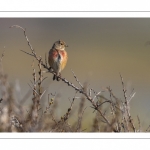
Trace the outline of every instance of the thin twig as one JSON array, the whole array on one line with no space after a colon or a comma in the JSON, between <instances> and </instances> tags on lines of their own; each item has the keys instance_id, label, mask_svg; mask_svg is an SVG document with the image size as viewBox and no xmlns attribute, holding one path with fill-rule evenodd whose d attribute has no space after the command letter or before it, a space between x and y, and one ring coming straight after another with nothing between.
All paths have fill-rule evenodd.
<instances>
[{"instance_id":1,"label":"thin twig","mask_svg":"<svg viewBox=\"0 0 150 150\"><path fill-rule=\"evenodd\" d=\"M93 97L92 101L94 101L97 96L100 95L101 91L99 92Z\"/></svg>"},{"instance_id":2,"label":"thin twig","mask_svg":"<svg viewBox=\"0 0 150 150\"><path fill-rule=\"evenodd\" d=\"M82 118L84 113L87 108L88 107L85 107L79 117L78 121L78 125L76 131L78 132L80 130L81 126Z\"/></svg>"},{"instance_id":3,"label":"thin twig","mask_svg":"<svg viewBox=\"0 0 150 150\"><path fill-rule=\"evenodd\" d=\"M83 90L83 85L82 85L77 77L73 71L71 70L73 74L74 77L78 83L81 87Z\"/></svg>"},{"instance_id":4,"label":"thin twig","mask_svg":"<svg viewBox=\"0 0 150 150\"><path fill-rule=\"evenodd\" d=\"M31 87L30 84L28 84L34 92L38 95L39 95L38 92Z\"/></svg>"},{"instance_id":5,"label":"thin twig","mask_svg":"<svg viewBox=\"0 0 150 150\"><path fill-rule=\"evenodd\" d=\"M129 122L131 125L134 132L136 132L136 129L133 123L129 110L129 102L127 96L127 92L126 94L127 90L125 88L123 78L121 75L120 73L120 75L123 88L124 97L125 99L125 103L124 107L125 105L125 110L127 113L128 118Z\"/></svg>"},{"instance_id":6,"label":"thin twig","mask_svg":"<svg viewBox=\"0 0 150 150\"><path fill-rule=\"evenodd\" d=\"M23 50L19 50L29 55L34 56L34 55L27 52Z\"/></svg>"},{"instance_id":7,"label":"thin twig","mask_svg":"<svg viewBox=\"0 0 150 150\"><path fill-rule=\"evenodd\" d=\"M147 133L150 127L150 124L146 130Z\"/></svg>"},{"instance_id":8,"label":"thin twig","mask_svg":"<svg viewBox=\"0 0 150 150\"><path fill-rule=\"evenodd\" d=\"M40 100L44 94L46 91L46 90L40 95Z\"/></svg>"},{"instance_id":9,"label":"thin twig","mask_svg":"<svg viewBox=\"0 0 150 150\"><path fill-rule=\"evenodd\" d=\"M139 132L141 132L141 125L139 116L137 116L138 120L139 128Z\"/></svg>"}]
</instances>

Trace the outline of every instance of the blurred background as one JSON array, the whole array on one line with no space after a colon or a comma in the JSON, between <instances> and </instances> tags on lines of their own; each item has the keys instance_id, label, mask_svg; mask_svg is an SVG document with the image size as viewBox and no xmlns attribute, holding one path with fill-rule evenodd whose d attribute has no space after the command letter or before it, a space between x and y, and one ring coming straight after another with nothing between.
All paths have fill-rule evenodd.
<instances>
[{"instance_id":1,"label":"blurred background","mask_svg":"<svg viewBox=\"0 0 150 150\"><path fill-rule=\"evenodd\" d=\"M17 85L16 91L21 98L31 89L28 85L34 76L32 76L33 70L32 66L33 59L32 57L21 52L20 50L31 52L28 46L22 30L15 28L8 28L13 25L18 25L26 28L26 32L30 42L38 55L40 55L44 58L46 53L48 53L54 42L61 38L63 40L70 46L66 49L69 57L66 68L62 71L62 76L77 85L72 73L71 69L75 72L80 82L84 84L86 82L97 92L102 90L109 86L111 87L116 97L123 99L122 85L119 73L123 76L126 87L130 93L134 87L136 94L131 103L131 115L137 123L137 114L140 118L142 127L146 129L150 123L149 117L150 115L150 70L149 66L150 62L150 46L148 41L150 41L150 18L0 18L0 56L5 48L5 55L3 59L3 64L4 70L8 75L10 83ZM74 98L75 91L62 82L52 81L52 74L47 74L43 75L49 77L44 81L43 88L47 89L47 93L56 93L59 95L58 102L59 108L57 112L60 116L66 112L66 110L70 105L69 98ZM92 118L94 115L93 110L88 106L92 105L88 102L86 104L87 108L84 115L84 125L86 129L93 122ZM75 102L76 105L74 109L77 109L77 104L81 101L78 98ZM31 98L32 94L31 96L27 101L25 107L26 107L28 103L32 102ZM78 116L74 115L74 120L76 120Z\"/></svg>"}]
</instances>

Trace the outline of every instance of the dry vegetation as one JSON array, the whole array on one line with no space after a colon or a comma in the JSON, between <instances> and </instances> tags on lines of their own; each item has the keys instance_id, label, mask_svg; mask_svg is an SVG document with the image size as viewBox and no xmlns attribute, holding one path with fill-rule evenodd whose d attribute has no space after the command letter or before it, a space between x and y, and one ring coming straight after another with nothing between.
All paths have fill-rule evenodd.
<instances>
[{"instance_id":1,"label":"dry vegetation","mask_svg":"<svg viewBox=\"0 0 150 150\"><path fill-rule=\"evenodd\" d=\"M73 71L72 72L75 79L78 84L78 87L64 78L60 76L60 81L69 86L74 89L75 93L70 101L70 106L66 111L66 113L59 118L56 115L55 111L58 106L56 101L57 97L56 94L51 93L47 95L43 87L43 81L47 79L43 77L45 73L55 74L48 66L46 56L44 60L39 56L35 52L26 34L26 30L21 27L17 25L11 26L11 28L15 27L22 30L29 46L31 51L30 53L23 51L26 54L34 58L33 66L33 72L32 76L33 78L29 86L32 93L32 106L30 106L25 110L23 109L24 101L28 97L29 93L19 102L15 99L14 94L14 87L8 81L7 74L4 73L2 64L2 60L4 57L4 51L2 54L0 61L0 90L1 94L0 103L0 131L3 132L87 132L82 128L82 124L84 113L86 110L85 102L89 101L93 110L95 117L93 121L90 132L139 132L143 131L141 128L139 116L137 119L138 121L138 126L135 126L134 121L130 114L130 102L135 94L134 89L128 97L127 95L127 91L124 84L123 78L120 73L120 75L122 86L122 92L124 96L123 100L117 98L110 87L107 87L105 91L109 93L109 98L103 97L101 91L97 92L86 84L82 84L77 77ZM68 120L70 118L73 111L77 111L78 115L78 118L74 124L70 124ZM80 99L79 108L74 110L74 103L76 99ZM47 102L47 106L43 108L41 104L41 100L44 96ZM38 73L37 75L34 68L36 63L38 64ZM77 93L80 93L80 97L76 97ZM144 130L148 132L148 129Z\"/></svg>"}]
</instances>

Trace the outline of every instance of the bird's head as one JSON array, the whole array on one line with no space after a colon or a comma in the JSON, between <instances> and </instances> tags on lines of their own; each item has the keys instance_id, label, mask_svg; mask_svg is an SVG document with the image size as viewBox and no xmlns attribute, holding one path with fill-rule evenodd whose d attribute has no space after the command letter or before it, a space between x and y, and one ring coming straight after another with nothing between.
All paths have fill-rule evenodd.
<instances>
[{"instance_id":1,"label":"bird's head","mask_svg":"<svg viewBox=\"0 0 150 150\"><path fill-rule=\"evenodd\" d=\"M59 40L54 43L52 48L54 48L58 50L64 50L66 49L64 48L69 46L65 44L67 43L63 42L65 41Z\"/></svg>"}]
</instances>

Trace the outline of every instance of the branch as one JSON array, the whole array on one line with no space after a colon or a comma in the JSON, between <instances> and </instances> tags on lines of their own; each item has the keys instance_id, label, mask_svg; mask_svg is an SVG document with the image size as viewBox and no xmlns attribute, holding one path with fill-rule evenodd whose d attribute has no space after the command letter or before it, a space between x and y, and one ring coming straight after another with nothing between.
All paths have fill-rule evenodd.
<instances>
[{"instance_id":1,"label":"branch","mask_svg":"<svg viewBox=\"0 0 150 150\"><path fill-rule=\"evenodd\" d=\"M66 79L61 77L59 77L61 81L62 81L69 86L70 86L75 90L77 91L75 92L78 92L84 95L87 99L88 100L90 101L94 108L94 109L98 111L104 120L109 126L110 127L112 128L112 126L109 122L107 118L105 116L101 111L100 109L99 111L99 108L98 103L97 105L94 101L94 98L96 97L100 94L98 93L95 94L97 95L93 97L93 98L89 95L87 93L83 88L83 87L79 81L76 77L75 74L73 73L75 78L77 79L76 80L79 84L81 86L81 90L80 88L75 86L74 84L70 82ZM35 58L47 71L48 72L53 74L56 75L56 73L47 66L47 61L45 58L46 64L43 62L41 56L37 56L37 55L32 47L28 38L26 34L26 30L20 26L16 25L14 25L9 28L11 28L15 27L20 29L23 30L24 34L24 35L29 46L32 53L33 54L28 53L24 51L23 52ZM91 91L92 89L94 93L94 91L92 88ZM115 131L114 128L113 131Z\"/></svg>"}]
</instances>

